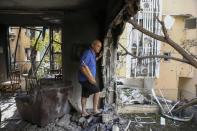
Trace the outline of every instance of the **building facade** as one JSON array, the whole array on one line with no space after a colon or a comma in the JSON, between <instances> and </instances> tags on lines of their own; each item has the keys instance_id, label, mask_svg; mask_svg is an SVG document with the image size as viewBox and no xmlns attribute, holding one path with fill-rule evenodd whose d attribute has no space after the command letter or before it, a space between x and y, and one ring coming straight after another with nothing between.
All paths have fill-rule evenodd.
<instances>
[{"instance_id":1,"label":"building facade","mask_svg":"<svg viewBox=\"0 0 197 131\"><path fill-rule=\"evenodd\" d=\"M148 64L139 63L138 66L133 66L137 62L133 59L127 57L129 56L122 56L119 60L120 62L117 67L117 77L138 78L150 78L154 79L154 89L161 89L165 97L172 100L183 99L190 99L197 96L197 82L196 80L197 76L197 72L195 68L190 65L168 59L155 59L143 60ZM193 0L189 0L186 2L183 0L155 0L145 1L141 0L142 15L140 16L138 12L138 22L146 29L155 33L151 28L153 28L153 26L161 31L161 27L154 23L155 18L150 15L151 13L156 16L160 16L160 17L164 22L166 26L169 35L171 39L194 55L197 55L197 43L196 45L197 37L197 28L196 24L197 12L197 1ZM122 43L132 54L134 49L138 48L140 41L143 43L143 47L147 47L148 43L145 35L140 38L141 34L138 32L133 32L132 26L127 24L124 32L120 39L120 43ZM183 57L180 54L168 44L162 42L160 43L150 38L150 45L154 45L148 47L155 47L157 51L155 54L166 55L181 58ZM144 48L142 52L142 56L154 54L152 49L148 50ZM147 69L142 68L142 64L149 65ZM119 48L119 52L124 52L120 46ZM153 60L157 60L155 66L151 62L153 63ZM162 35L162 32L156 32L156 34ZM144 50L150 54L143 53ZM142 20L141 24L139 21L140 18ZM152 18L153 23L154 24L150 23ZM153 72L151 75L151 67ZM154 7L156 2L157 7ZM141 68L137 69L139 65ZM139 71L141 73L135 73ZM129 48L129 44L131 45ZM152 50L153 52L149 51ZM138 43L135 42L138 41ZM144 75L141 74L144 73Z\"/></svg>"},{"instance_id":2,"label":"building facade","mask_svg":"<svg viewBox=\"0 0 197 131\"><path fill-rule=\"evenodd\" d=\"M21 30L20 35L19 32L19 27L9 27L9 33L10 51L10 61L11 71L14 67L12 66L14 66L15 52L16 50L16 62L15 66L22 72L26 72L26 74L29 70L31 65L30 62L30 31L29 29L21 28ZM17 38L19 38L18 40L18 46L17 43ZM17 45L17 50L16 48ZM19 35L19 37L17 36Z\"/></svg>"},{"instance_id":3,"label":"building facade","mask_svg":"<svg viewBox=\"0 0 197 131\"><path fill-rule=\"evenodd\" d=\"M164 22L169 15L174 21L174 22L171 27L171 28L168 29L168 33L172 40L173 40L177 43L182 47L183 47L194 55L197 55L196 48L197 48L196 44L197 38L197 28L196 24L197 12L197 1L193 0L188 0L187 2L183 0L163 0L163 11L162 16ZM164 89L165 96L172 100L183 99L190 99L196 97L197 89L196 87L197 83L196 78L197 80L197 70L193 67L190 65L175 61L171 60L167 60L163 59L160 65L160 77L157 79L155 79L155 85L154 83L155 88L160 88ZM168 45L162 42L161 47L161 54L164 54L180 58L183 58L180 54L171 47Z\"/></svg>"}]
</instances>

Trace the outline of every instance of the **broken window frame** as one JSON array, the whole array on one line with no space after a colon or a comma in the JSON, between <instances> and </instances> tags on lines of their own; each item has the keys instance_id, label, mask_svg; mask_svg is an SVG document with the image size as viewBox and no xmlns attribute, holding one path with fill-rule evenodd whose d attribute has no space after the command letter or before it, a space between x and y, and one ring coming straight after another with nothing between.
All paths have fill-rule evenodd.
<instances>
[{"instance_id":1,"label":"broken window frame","mask_svg":"<svg viewBox=\"0 0 197 131\"><path fill-rule=\"evenodd\" d=\"M196 29L197 27L197 18L196 17L194 18L188 18L184 20L184 27L186 30L189 29Z\"/></svg>"}]
</instances>

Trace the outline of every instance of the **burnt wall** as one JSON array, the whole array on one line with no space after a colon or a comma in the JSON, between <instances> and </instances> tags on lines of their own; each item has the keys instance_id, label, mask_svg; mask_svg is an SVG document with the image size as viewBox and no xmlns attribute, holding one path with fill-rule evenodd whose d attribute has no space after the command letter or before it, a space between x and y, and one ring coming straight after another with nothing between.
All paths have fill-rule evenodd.
<instances>
[{"instance_id":1,"label":"burnt wall","mask_svg":"<svg viewBox=\"0 0 197 131\"><path fill-rule=\"evenodd\" d=\"M75 108L80 111L81 105L80 99L81 97L81 87L79 83L78 82L79 60L82 52L84 51L82 50L88 49L88 47L94 39L99 39L99 32L100 34L99 24L94 17L88 12L80 12L75 13L65 13L65 18L63 30L63 48L62 46L63 54L63 72L64 80L71 80L73 85L72 96L71 94L70 101ZM92 103L86 104L91 106L91 104ZM70 16L67 19L66 16Z\"/></svg>"},{"instance_id":2,"label":"burnt wall","mask_svg":"<svg viewBox=\"0 0 197 131\"><path fill-rule=\"evenodd\" d=\"M7 54L8 55L7 51L8 47L7 48L8 42L8 31L7 33L8 29L7 26L3 25L0 25L0 64L1 62L0 67L0 82L5 81L7 78L8 62L8 58Z\"/></svg>"},{"instance_id":3,"label":"burnt wall","mask_svg":"<svg viewBox=\"0 0 197 131\"><path fill-rule=\"evenodd\" d=\"M127 4L123 1L117 0L108 0L104 6L101 10L91 10L87 11L87 10L74 11L70 10L69 12L64 12L63 38L63 49L62 47L63 53L63 74L64 80L68 80L72 81L73 87L72 94L70 97L70 101L74 108L80 111L81 109L81 87L79 83L77 78L79 69L79 59L84 49L88 47L92 41L96 39L100 39L103 43L103 53L104 55L102 61L99 63L97 63L97 83L99 83L100 90L101 89L110 87L114 88L115 74L115 68L116 56L117 42L124 28L126 22L130 16L136 13L132 13L133 9L132 7L137 0L129 0L129 2L132 2L130 7L125 8L124 4ZM87 108L92 108L92 101L91 96L87 103ZM129 9L132 9L130 14Z\"/></svg>"}]
</instances>

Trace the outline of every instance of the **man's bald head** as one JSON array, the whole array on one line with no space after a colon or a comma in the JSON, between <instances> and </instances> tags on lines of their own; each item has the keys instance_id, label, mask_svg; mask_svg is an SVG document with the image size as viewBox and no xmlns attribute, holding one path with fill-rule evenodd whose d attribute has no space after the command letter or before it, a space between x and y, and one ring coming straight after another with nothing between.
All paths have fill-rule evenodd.
<instances>
[{"instance_id":1,"label":"man's bald head","mask_svg":"<svg viewBox=\"0 0 197 131\"><path fill-rule=\"evenodd\" d=\"M91 45L91 47L94 53L99 53L102 46L102 45L101 41L97 40L94 40Z\"/></svg>"}]
</instances>

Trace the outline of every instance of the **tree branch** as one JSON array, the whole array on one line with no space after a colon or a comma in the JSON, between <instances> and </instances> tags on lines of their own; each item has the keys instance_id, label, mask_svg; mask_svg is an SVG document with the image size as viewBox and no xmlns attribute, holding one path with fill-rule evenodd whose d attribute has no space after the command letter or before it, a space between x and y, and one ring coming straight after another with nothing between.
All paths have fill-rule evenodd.
<instances>
[{"instance_id":1,"label":"tree branch","mask_svg":"<svg viewBox=\"0 0 197 131\"><path fill-rule=\"evenodd\" d=\"M165 38L165 37L155 34L147 30L140 26L133 20L129 20L128 23L132 24L136 29L149 36L153 38L163 42L167 42Z\"/></svg>"},{"instance_id":2,"label":"tree branch","mask_svg":"<svg viewBox=\"0 0 197 131\"><path fill-rule=\"evenodd\" d=\"M185 63L190 64L189 61L182 59L174 57L163 55L156 55L142 56L137 56L129 52L122 44L118 43L123 49L126 53L123 55L128 55L126 54L130 55L135 58L140 59L155 58L163 58L170 59L181 62Z\"/></svg>"},{"instance_id":3,"label":"tree branch","mask_svg":"<svg viewBox=\"0 0 197 131\"><path fill-rule=\"evenodd\" d=\"M192 52L191 55L196 59L197 59L197 55L194 55Z\"/></svg>"},{"instance_id":4,"label":"tree branch","mask_svg":"<svg viewBox=\"0 0 197 131\"><path fill-rule=\"evenodd\" d=\"M58 43L56 44L62 45L63 43L53 40L53 42Z\"/></svg>"},{"instance_id":5,"label":"tree branch","mask_svg":"<svg viewBox=\"0 0 197 131\"><path fill-rule=\"evenodd\" d=\"M197 104L197 98L195 98L193 99L187 103L173 110L172 113L175 113L180 111L190 106Z\"/></svg>"},{"instance_id":6,"label":"tree branch","mask_svg":"<svg viewBox=\"0 0 197 131\"><path fill-rule=\"evenodd\" d=\"M15 69L16 57L18 45L19 41L18 43L21 32L21 28L20 26L18 33L16 45L15 50L14 54L15 52L14 59L14 71Z\"/></svg>"},{"instance_id":7,"label":"tree branch","mask_svg":"<svg viewBox=\"0 0 197 131\"><path fill-rule=\"evenodd\" d=\"M140 26L133 20L129 20L128 23L132 24L136 29L149 36L155 39L166 43L173 47L176 51L180 53L187 61L188 59L188 64L189 64L195 67L196 69L197 67L197 62L194 57L193 57L185 51L185 50L172 40L171 40L167 34L167 32L165 28L164 23L162 24L162 28L164 32L164 35L166 35L165 37L155 34L147 30Z\"/></svg>"},{"instance_id":8,"label":"tree branch","mask_svg":"<svg viewBox=\"0 0 197 131\"><path fill-rule=\"evenodd\" d=\"M163 21L159 20L158 15L156 18L161 25L162 26L162 30L164 34L165 39L169 39L169 34L168 36L167 30Z\"/></svg>"}]
</instances>

